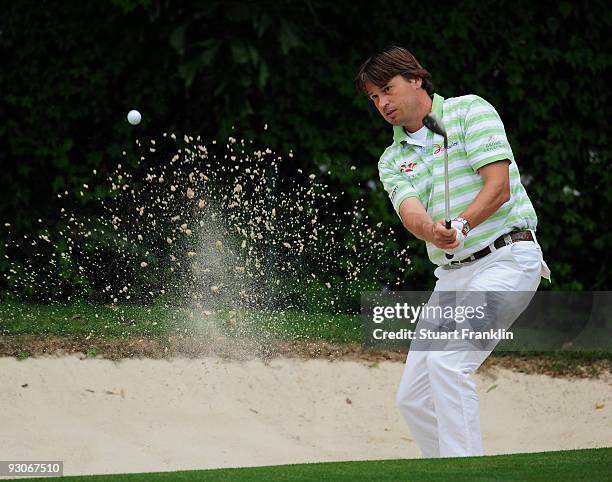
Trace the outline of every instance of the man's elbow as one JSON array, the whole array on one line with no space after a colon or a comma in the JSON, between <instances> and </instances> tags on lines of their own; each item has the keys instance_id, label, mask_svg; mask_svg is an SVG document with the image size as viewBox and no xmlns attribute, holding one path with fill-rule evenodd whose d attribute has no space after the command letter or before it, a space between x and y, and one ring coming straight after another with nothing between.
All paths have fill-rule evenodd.
<instances>
[{"instance_id":1,"label":"man's elbow","mask_svg":"<svg viewBox=\"0 0 612 482\"><path fill-rule=\"evenodd\" d=\"M504 204L510 200L511 195L510 186L509 182L505 182L502 186L500 190L499 200L500 204L500 206Z\"/></svg>"},{"instance_id":2,"label":"man's elbow","mask_svg":"<svg viewBox=\"0 0 612 482\"><path fill-rule=\"evenodd\" d=\"M509 201L511 197L510 180L508 165L510 161L508 159L499 161L486 165L478 171L484 181L484 189L488 190L490 198L491 204L497 204L498 207Z\"/></svg>"},{"instance_id":3,"label":"man's elbow","mask_svg":"<svg viewBox=\"0 0 612 482\"><path fill-rule=\"evenodd\" d=\"M511 197L511 193L509 177L504 179L491 180L490 185L490 193L492 194L491 198L492 204L496 204L498 208L509 201Z\"/></svg>"}]
</instances>

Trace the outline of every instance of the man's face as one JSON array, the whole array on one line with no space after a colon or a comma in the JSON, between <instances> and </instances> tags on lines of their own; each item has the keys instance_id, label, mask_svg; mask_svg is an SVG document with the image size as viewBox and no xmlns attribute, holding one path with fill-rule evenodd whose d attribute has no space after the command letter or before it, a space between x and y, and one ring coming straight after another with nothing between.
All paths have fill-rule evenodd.
<instances>
[{"instance_id":1,"label":"man's face","mask_svg":"<svg viewBox=\"0 0 612 482\"><path fill-rule=\"evenodd\" d=\"M388 81L385 85L378 87L367 81L365 85L367 94L373 102L377 109L386 121L393 125L398 125L407 126L412 125L421 112L420 105L421 99L419 95L421 84L421 79L415 79L407 80L399 74Z\"/></svg>"}]
</instances>

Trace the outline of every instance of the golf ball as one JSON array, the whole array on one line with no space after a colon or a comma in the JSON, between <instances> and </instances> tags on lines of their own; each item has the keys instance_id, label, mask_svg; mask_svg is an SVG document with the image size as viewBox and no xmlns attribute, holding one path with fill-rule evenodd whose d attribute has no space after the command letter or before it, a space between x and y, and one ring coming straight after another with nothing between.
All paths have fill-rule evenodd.
<instances>
[{"instance_id":1,"label":"golf ball","mask_svg":"<svg viewBox=\"0 0 612 482\"><path fill-rule=\"evenodd\" d=\"M127 118L128 122L132 125L136 125L140 123L142 118L142 117L139 111L135 110L130 110L127 115Z\"/></svg>"}]
</instances>

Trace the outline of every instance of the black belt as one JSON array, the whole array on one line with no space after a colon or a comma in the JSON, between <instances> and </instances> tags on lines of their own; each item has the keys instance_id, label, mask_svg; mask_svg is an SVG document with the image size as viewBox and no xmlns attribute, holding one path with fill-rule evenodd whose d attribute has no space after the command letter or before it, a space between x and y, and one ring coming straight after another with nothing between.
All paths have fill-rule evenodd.
<instances>
[{"instance_id":1,"label":"black belt","mask_svg":"<svg viewBox=\"0 0 612 482\"><path fill-rule=\"evenodd\" d=\"M500 236L492 243L497 250L507 245L520 241L535 241L531 231L519 231ZM488 246L483 249L474 253L468 257L459 261L451 261L450 265L457 265L474 261L484 257L491 253L492 251L489 246Z\"/></svg>"}]
</instances>

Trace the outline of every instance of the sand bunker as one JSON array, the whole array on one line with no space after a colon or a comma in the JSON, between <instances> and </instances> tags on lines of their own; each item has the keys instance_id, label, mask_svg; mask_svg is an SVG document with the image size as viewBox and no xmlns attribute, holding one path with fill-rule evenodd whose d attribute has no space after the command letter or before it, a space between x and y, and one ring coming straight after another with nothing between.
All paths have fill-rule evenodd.
<instances>
[{"instance_id":1,"label":"sand bunker","mask_svg":"<svg viewBox=\"0 0 612 482\"><path fill-rule=\"evenodd\" d=\"M267 363L257 360L242 362L212 358L160 360L130 359L117 362L68 356L18 360L0 357L0 425L2 429L0 460L63 460L65 474L115 473L282 464L310 462L420 457L420 453L393 400L403 368L403 363L312 360L277 358ZM483 435L486 454L493 454L611 446L612 385L608 381L555 379L542 375L528 375L494 367L476 374L481 401Z\"/></svg>"}]
</instances>

